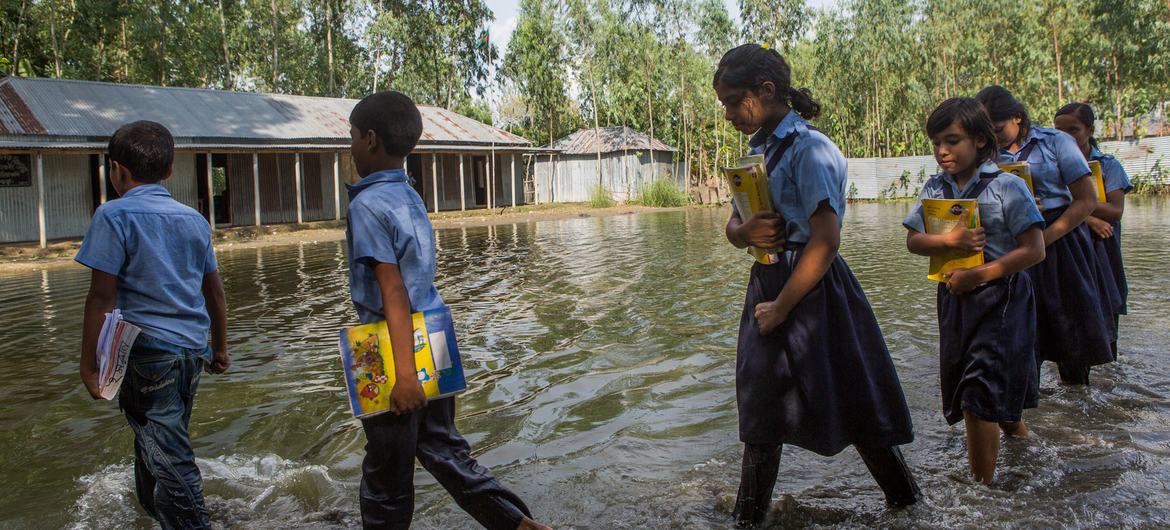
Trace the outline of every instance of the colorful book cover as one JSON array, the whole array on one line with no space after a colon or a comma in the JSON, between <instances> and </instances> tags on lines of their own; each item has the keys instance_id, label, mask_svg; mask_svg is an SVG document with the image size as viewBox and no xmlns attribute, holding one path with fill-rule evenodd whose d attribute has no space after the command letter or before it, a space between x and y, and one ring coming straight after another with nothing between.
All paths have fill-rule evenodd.
<instances>
[{"instance_id":1,"label":"colorful book cover","mask_svg":"<svg viewBox=\"0 0 1170 530\"><path fill-rule=\"evenodd\" d=\"M1098 203L1107 203L1106 193L1101 165L1100 161L1095 160L1088 162L1097 189Z\"/></svg>"},{"instance_id":2,"label":"colorful book cover","mask_svg":"<svg viewBox=\"0 0 1170 530\"><path fill-rule=\"evenodd\" d=\"M352 412L359 419L391 411L390 394L395 382L394 364L389 333L386 321L341 329L340 335L340 349L342 365ZM452 318L449 308L442 308L412 314L414 335L413 346L418 379L428 400L446 397L466 390L466 383L455 336Z\"/></svg>"},{"instance_id":3,"label":"colorful book cover","mask_svg":"<svg viewBox=\"0 0 1170 530\"><path fill-rule=\"evenodd\" d=\"M971 211L967 228L973 229L981 226L977 199L923 199L922 208L926 232L930 234L942 234L953 230L963 212ZM972 253L948 252L930 257L928 278L938 282L945 282L944 275L956 269L976 267L984 263L984 256L982 252Z\"/></svg>"},{"instance_id":4,"label":"colorful book cover","mask_svg":"<svg viewBox=\"0 0 1170 530\"><path fill-rule=\"evenodd\" d=\"M1013 174L1023 179L1025 182L1029 190L1034 194L1034 189L1032 179L1030 172L1029 163L1026 161L1018 161L1016 162L1002 163L998 164L999 168L1005 172Z\"/></svg>"},{"instance_id":5,"label":"colorful book cover","mask_svg":"<svg viewBox=\"0 0 1170 530\"><path fill-rule=\"evenodd\" d=\"M749 155L739 159L736 167L723 168L723 173L731 191L732 199L741 219L745 220L760 212L774 212L765 167L765 157L761 155ZM748 252L759 262L766 265L778 263L780 258L775 250L766 250L749 245Z\"/></svg>"}]
</instances>

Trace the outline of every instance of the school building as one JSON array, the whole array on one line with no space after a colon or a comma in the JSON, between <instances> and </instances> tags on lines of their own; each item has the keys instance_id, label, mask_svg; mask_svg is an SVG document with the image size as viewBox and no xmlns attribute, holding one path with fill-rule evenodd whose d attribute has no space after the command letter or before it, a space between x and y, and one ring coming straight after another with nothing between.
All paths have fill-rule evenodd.
<instances>
[{"instance_id":1,"label":"school building","mask_svg":"<svg viewBox=\"0 0 1170 530\"><path fill-rule=\"evenodd\" d=\"M685 167L675 148L634 129L622 126L580 130L549 145L549 152L543 156L535 156L535 198L540 202L588 202L592 192L599 184L618 201L633 200L642 186L658 179L671 179L682 189L686 188Z\"/></svg>"},{"instance_id":2,"label":"school building","mask_svg":"<svg viewBox=\"0 0 1170 530\"><path fill-rule=\"evenodd\" d=\"M83 237L95 207L117 196L106 176L105 156L109 137L120 125L142 119L160 122L171 130L177 144L173 176L163 182L175 199L202 212L218 228L342 219L348 201L344 183L355 173L349 154L349 114L357 100L35 78L0 77L0 243L48 241ZM423 137L406 164L415 186L431 212L521 205L532 200L533 184L525 167L533 155L556 152L532 146L526 139L443 108L423 106Z\"/></svg>"}]
</instances>

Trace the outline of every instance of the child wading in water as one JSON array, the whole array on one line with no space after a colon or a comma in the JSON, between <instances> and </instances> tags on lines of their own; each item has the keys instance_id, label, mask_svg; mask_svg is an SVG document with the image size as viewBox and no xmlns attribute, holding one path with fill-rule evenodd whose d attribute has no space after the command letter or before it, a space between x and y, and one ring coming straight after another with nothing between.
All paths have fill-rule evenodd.
<instances>
[{"instance_id":1,"label":"child wading in water","mask_svg":"<svg viewBox=\"0 0 1170 530\"><path fill-rule=\"evenodd\" d=\"M1128 287L1121 255L1120 237L1121 229L1120 224L1125 205L1125 197L1133 188L1126 171L1115 157L1101 152L1093 135L1095 119L1095 114L1089 105L1082 103L1070 103L1058 110L1054 119L1055 128L1073 137L1078 147L1087 160L1100 163L1106 202L1099 202L1086 222L1093 236L1099 265L1109 273L1102 276L1110 277L1114 283L1111 293L1117 297L1114 301L1112 350L1116 357L1119 316L1127 313Z\"/></svg>"},{"instance_id":2,"label":"child wading in water","mask_svg":"<svg viewBox=\"0 0 1170 530\"><path fill-rule=\"evenodd\" d=\"M804 120L818 116L820 108L807 91L792 89L789 66L777 52L751 43L725 53L714 75L713 85L729 122L744 134L752 134L752 153L765 155L771 195L777 214L758 214L744 220L734 211L725 231L728 240L737 247L783 248L780 264L753 264L740 325L736 369L736 383L740 437L745 444L741 482L734 513L739 525L754 526L764 521L777 477L782 444L791 444L831 457L853 444L893 507L915 503L919 492L897 446L913 440L910 415L894 367L872 309L856 279L837 252L845 204L846 160L831 141Z\"/></svg>"},{"instance_id":3,"label":"child wading in water","mask_svg":"<svg viewBox=\"0 0 1170 530\"><path fill-rule=\"evenodd\" d=\"M1031 280L1024 270L1044 260L1043 219L1023 179L1000 171L996 163L997 147L993 124L981 104L971 98L957 98L944 101L930 116L925 127L934 147L934 157L944 172L929 179L922 188L919 204L902 222L908 230L907 247L912 253L929 256L955 251L984 253L985 265L951 272L938 287L937 302L940 342L940 372L943 412L948 424L965 423L969 464L975 479L990 485L994 477L1000 430L1009 435L1028 437L1028 431L1022 419L1022 409L1038 406L1037 367L1033 353L1035 334L1035 303ZM953 231L943 234L927 234L921 199L977 199L981 228L967 229L970 212L965 212Z\"/></svg>"}]
</instances>

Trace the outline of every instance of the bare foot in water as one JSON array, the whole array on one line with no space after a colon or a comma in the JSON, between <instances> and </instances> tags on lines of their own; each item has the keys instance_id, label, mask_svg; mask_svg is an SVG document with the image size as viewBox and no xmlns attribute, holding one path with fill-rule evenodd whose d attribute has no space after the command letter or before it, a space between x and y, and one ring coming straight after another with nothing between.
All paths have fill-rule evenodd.
<instances>
[{"instance_id":1,"label":"bare foot in water","mask_svg":"<svg viewBox=\"0 0 1170 530\"><path fill-rule=\"evenodd\" d=\"M1030 438L1030 432L1022 419L1017 422L1000 422L999 425L1001 429L1006 436L1024 439Z\"/></svg>"},{"instance_id":2,"label":"bare foot in water","mask_svg":"<svg viewBox=\"0 0 1170 530\"><path fill-rule=\"evenodd\" d=\"M517 530L552 530L551 527L545 525L537 522L525 516L518 525Z\"/></svg>"}]
</instances>

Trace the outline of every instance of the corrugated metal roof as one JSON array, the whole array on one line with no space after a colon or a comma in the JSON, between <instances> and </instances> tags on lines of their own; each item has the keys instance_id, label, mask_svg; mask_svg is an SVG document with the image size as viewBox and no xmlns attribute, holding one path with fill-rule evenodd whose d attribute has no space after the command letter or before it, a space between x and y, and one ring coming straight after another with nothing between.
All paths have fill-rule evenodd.
<instances>
[{"instance_id":1,"label":"corrugated metal roof","mask_svg":"<svg viewBox=\"0 0 1170 530\"><path fill-rule=\"evenodd\" d=\"M107 138L121 124L141 119L157 121L168 127L179 143L248 143L295 140L299 142L349 142L348 115L358 100L107 83L57 79L8 77L0 79L0 136L18 137L30 135L57 137ZM420 106L424 126L420 144L457 144L515 146L532 144L526 139L443 108Z\"/></svg>"},{"instance_id":2,"label":"corrugated metal roof","mask_svg":"<svg viewBox=\"0 0 1170 530\"><path fill-rule=\"evenodd\" d=\"M582 129L553 143L548 147L560 150L567 155L572 155L597 153L599 149L603 153L632 149L638 149L675 152L676 149L655 138L651 144L651 139L648 135L625 126L594 129Z\"/></svg>"}]
</instances>

